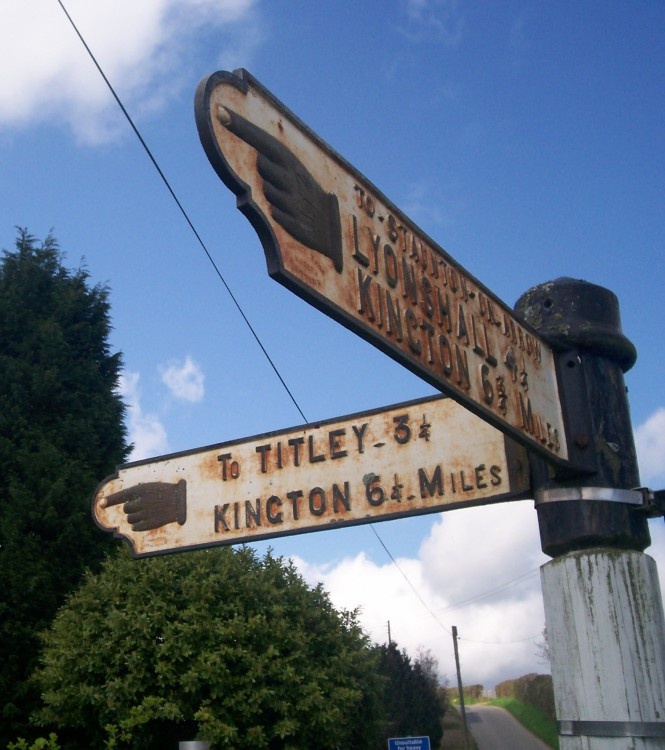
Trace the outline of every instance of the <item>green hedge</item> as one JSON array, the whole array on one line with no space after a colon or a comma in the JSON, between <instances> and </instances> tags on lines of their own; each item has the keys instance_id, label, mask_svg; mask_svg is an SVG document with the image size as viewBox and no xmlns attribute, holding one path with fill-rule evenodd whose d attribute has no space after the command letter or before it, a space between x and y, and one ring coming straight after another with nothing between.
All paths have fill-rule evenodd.
<instances>
[{"instance_id":1,"label":"green hedge","mask_svg":"<svg viewBox=\"0 0 665 750\"><path fill-rule=\"evenodd\" d=\"M552 679L550 675L529 674L518 678L504 681L496 686L496 698L513 697L525 704L536 707L552 720L556 719L553 694Z\"/></svg>"}]
</instances>

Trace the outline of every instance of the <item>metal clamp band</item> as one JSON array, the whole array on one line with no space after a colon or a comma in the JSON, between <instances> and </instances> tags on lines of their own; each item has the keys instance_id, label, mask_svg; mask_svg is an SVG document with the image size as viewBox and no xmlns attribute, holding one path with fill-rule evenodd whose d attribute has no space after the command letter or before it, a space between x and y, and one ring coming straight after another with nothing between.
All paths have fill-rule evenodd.
<instances>
[{"instance_id":1,"label":"metal clamp band","mask_svg":"<svg viewBox=\"0 0 665 750\"><path fill-rule=\"evenodd\" d=\"M627 721L593 721L571 720L559 720L557 724L559 735L564 736L616 737L665 737L665 722L657 721L649 722Z\"/></svg>"},{"instance_id":2,"label":"metal clamp band","mask_svg":"<svg viewBox=\"0 0 665 750\"><path fill-rule=\"evenodd\" d=\"M535 504L539 505L544 503L568 501L595 501L616 502L634 505L644 505L650 491L640 489L632 490L616 489L604 487L569 487L539 490L535 494Z\"/></svg>"}]
</instances>

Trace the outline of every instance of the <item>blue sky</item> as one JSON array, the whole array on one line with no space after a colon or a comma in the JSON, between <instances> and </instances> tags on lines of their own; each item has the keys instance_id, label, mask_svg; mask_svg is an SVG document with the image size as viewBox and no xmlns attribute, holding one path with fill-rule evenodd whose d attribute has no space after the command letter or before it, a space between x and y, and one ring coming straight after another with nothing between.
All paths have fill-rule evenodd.
<instances>
[{"instance_id":1,"label":"blue sky","mask_svg":"<svg viewBox=\"0 0 665 750\"><path fill-rule=\"evenodd\" d=\"M68 0L65 5L125 104L231 289L309 422L362 411L432 394L432 388L268 278L259 240L212 169L198 140L192 109L198 80L219 69L246 68L466 268L510 306L531 286L565 275L610 288L619 297L624 331L638 349L638 363L626 376L644 484L665 487L665 406L660 303L665 276L663 259L665 6L657 2L467 2L463 0L396 0L324 3L256 0ZM299 425L303 420L268 364L211 265L121 114L56 0L26 0L0 7L0 160L0 248L12 248L18 225L43 238L52 229L72 267L84 262L94 282L107 283L111 291L114 347L124 353L124 391L138 459ZM543 563L533 505L527 501L378 524L364 527L275 540L276 553L295 557L309 581L322 580L339 606L359 607L367 629L378 642L386 640L388 619L393 637L412 653L429 647L447 676L454 677L450 626L458 625L464 679L491 686L500 679L542 669L534 645L544 625L537 568ZM663 521L653 522L651 553L665 565ZM393 565L381 541L400 565Z\"/></svg>"}]
</instances>

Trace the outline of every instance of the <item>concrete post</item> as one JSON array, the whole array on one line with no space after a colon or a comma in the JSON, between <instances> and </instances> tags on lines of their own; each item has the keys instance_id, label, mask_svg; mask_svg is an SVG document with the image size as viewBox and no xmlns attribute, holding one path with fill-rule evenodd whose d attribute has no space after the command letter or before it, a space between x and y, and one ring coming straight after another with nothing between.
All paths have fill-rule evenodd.
<instances>
[{"instance_id":1,"label":"concrete post","mask_svg":"<svg viewBox=\"0 0 665 750\"><path fill-rule=\"evenodd\" d=\"M665 747L665 620L655 562L642 552L650 543L646 516L640 509L639 479L623 374L635 361L635 350L621 332L617 297L601 287L569 279L562 279L531 289L517 303L516 312L559 351L559 368L581 368L581 392L570 394L562 409L585 407L589 414L570 421L587 425L587 431L571 436L577 448L588 452L595 471L582 475L567 475L534 457L531 465L543 552L555 558L540 569L561 750L649 750Z\"/></svg>"}]
</instances>

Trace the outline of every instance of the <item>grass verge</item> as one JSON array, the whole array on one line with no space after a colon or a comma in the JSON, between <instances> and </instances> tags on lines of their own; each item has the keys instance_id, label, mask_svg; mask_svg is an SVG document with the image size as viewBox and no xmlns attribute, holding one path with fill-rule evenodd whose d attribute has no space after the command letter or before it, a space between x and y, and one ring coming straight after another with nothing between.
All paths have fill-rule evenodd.
<instances>
[{"instance_id":1,"label":"grass verge","mask_svg":"<svg viewBox=\"0 0 665 750\"><path fill-rule=\"evenodd\" d=\"M442 742L440 746L441 750L466 750L465 736L464 727L459 709L455 706L449 704L444 715L443 722L444 733ZM477 746L469 732L469 750L477 750Z\"/></svg>"},{"instance_id":2,"label":"grass verge","mask_svg":"<svg viewBox=\"0 0 665 750\"><path fill-rule=\"evenodd\" d=\"M542 711L532 706L527 705L512 697L492 699L489 704L501 707L508 711L526 728L555 750L559 750L559 744L557 731L555 722L547 717Z\"/></svg>"}]
</instances>

